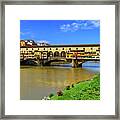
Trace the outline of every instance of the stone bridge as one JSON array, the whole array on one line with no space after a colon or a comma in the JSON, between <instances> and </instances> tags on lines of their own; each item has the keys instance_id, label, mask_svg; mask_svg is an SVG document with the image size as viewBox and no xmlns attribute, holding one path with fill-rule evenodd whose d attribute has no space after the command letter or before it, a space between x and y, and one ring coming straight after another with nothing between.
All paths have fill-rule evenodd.
<instances>
[{"instance_id":1,"label":"stone bridge","mask_svg":"<svg viewBox=\"0 0 120 120\"><path fill-rule=\"evenodd\" d=\"M65 57L49 57L46 59L36 59L38 58L32 59L28 59L21 61L21 63L25 64L23 63L30 65L36 65L49 66L52 64L50 63L57 62L63 62L72 63L72 67L76 68L77 67L82 67L82 64L88 61L100 61L100 59L98 58L79 58L81 57L75 58L76 57L69 59L68 59Z\"/></svg>"},{"instance_id":2,"label":"stone bridge","mask_svg":"<svg viewBox=\"0 0 120 120\"><path fill-rule=\"evenodd\" d=\"M100 59L100 44L83 44L79 45L56 45L40 46L22 46L20 49L20 57L21 63L25 63L24 62L37 65L49 65L53 62L67 62L72 63L72 67L75 67L82 66L83 63L87 61L99 61Z\"/></svg>"}]
</instances>

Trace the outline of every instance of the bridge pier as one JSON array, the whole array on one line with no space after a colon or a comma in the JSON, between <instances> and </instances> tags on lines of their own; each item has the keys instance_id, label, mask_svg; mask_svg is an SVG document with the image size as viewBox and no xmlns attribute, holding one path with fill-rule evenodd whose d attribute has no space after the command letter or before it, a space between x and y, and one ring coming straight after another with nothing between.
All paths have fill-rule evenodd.
<instances>
[{"instance_id":1,"label":"bridge pier","mask_svg":"<svg viewBox=\"0 0 120 120\"><path fill-rule=\"evenodd\" d=\"M83 62L81 61L80 63L79 60L75 59L72 59L72 66L73 68L82 67Z\"/></svg>"},{"instance_id":2,"label":"bridge pier","mask_svg":"<svg viewBox=\"0 0 120 120\"><path fill-rule=\"evenodd\" d=\"M77 65L80 67L82 67L82 63L81 63Z\"/></svg>"},{"instance_id":3,"label":"bridge pier","mask_svg":"<svg viewBox=\"0 0 120 120\"><path fill-rule=\"evenodd\" d=\"M77 59L72 59L72 66L73 68L77 68L79 66L78 61Z\"/></svg>"},{"instance_id":4,"label":"bridge pier","mask_svg":"<svg viewBox=\"0 0 120 120\"><path fill-rule=\"evenodd\" d=\"M43 60L43 64L41 65L46 66L50 66L50 62L47 61L49 60Z\"/></svg>"}]
</instances>

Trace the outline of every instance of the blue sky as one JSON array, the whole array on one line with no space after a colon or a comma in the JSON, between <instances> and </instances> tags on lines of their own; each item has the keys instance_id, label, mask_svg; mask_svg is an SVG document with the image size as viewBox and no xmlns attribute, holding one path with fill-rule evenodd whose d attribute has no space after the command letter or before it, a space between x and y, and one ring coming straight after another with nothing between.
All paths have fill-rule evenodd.
<instances>
[{"instance_id":1,"label":"blue sky","mask_svg":"<svg viewBox=\"0 0 120 120\"><path fill-rule=\"evenodd\" d=\"M100 43L100 21L98 20L20 20L20 39L32 39L37 42L46 42L50 44L91 44Z\"/></svg>"}]
</instances>

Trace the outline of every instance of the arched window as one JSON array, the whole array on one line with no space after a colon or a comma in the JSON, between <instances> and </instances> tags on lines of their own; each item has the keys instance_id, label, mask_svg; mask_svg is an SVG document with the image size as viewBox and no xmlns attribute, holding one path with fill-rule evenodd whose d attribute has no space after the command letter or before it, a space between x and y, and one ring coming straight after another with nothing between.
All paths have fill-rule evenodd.
<instances>
[{"instance_id":1,"label":"arched window","mask_svg":"<svg viewBox=\"0 0 120 120\"><path fill-rule=\"evenodd\" d=\"M57 51L55 52L54 53L54 57L59 57L59 52Z\"/></svg>"},{"instance_id":2,"label":"arched window","mask_svg":"<svg viewBox=\"0 0 120 120\"><path fill-rule=\"evenodd\" d=\"M53 57L53 52L51 51L49 52L48 53L48 57Z\"/></svg>"},{"instance_id":3,"label":"arched window","mask_svg":"<svg viewBox=\"0 0 120 120\"><path fill-rule=\"evenodd\" d=\"M61 57L66 57L66 55L65 51L62 51L61 53Z\"/></svg>"}]
</instances>

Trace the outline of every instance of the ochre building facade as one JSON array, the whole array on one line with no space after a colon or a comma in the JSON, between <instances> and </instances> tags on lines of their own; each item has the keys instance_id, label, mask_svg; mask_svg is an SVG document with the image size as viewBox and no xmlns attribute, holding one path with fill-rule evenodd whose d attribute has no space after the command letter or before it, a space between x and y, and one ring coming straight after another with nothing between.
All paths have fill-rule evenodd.
<instances>
[{"instance_id":1,"label":"ochre building facade","mask_svg":"<svg viewBox=\"0 0 120 120\"><path fill-rule=\"evenodd\" d=\"M61 57L59 58L74 59L72 58L81 59L100 59L100 44L82 44L78 45L56 45L40 46L36 46L38 45L32 46L26 46L24 45L20 47L20 58L21 60L30 59L44 59L53 58L57 58Z\"/></svg>"}]
</instances>

